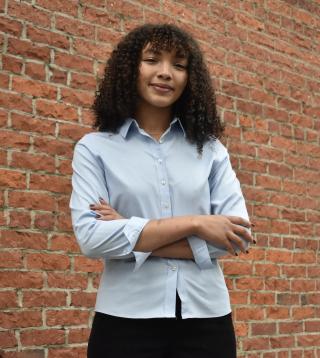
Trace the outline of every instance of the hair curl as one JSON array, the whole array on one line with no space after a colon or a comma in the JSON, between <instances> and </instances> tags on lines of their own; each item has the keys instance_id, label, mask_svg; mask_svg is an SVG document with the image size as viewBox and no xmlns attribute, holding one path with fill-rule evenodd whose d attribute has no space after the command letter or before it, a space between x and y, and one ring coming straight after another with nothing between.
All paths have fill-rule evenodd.
<instances>
[{"instance_id":1,"label":"hair curl","mask_svg":"<svg viewBox=\"0 0 320 358\"><path fill-rule=\"evenodd\" d=\"M172 114L180 119L185 130L187 139L192 143L196 143L198 152L202 153L204 143L210 139L220 138L225 130L217 113L215 95L211 82L210 75L197 42L190 34L174 25L170 24L145 24L134 29L121 40L111 54L106 65L103 78L99 86L92 108L95 115L94 127L101 131L108 131L116 133L127 117L134 117L137 100L139 96L137 90L137 81L142 50L150 42L153 49L169 51L175 49L185 55L188 59L188 78L186 86L181 96L173 105Z\"/></svg>"}]
</instances>

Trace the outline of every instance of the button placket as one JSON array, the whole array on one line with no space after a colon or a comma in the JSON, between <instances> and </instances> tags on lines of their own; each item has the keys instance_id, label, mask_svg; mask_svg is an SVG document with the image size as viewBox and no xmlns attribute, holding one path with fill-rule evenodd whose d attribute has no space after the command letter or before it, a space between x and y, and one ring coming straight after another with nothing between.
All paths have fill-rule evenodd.
<instances>
[{"instance_id":1,"label":"button placket","mask_svg":"<svg viewBox=\"0 0 320 358\"><path fill-rule=\"evenodd\" d=\"M172 216L170 195L168 183L168 178L166 169L165 164L163 158L162 151L159 144L158 143L156 150L157 155L156 159L157 163L157 168L160 185L159 187L160 197L161 216L164 217L168 217Z\"/></svg>"}]
</instances>

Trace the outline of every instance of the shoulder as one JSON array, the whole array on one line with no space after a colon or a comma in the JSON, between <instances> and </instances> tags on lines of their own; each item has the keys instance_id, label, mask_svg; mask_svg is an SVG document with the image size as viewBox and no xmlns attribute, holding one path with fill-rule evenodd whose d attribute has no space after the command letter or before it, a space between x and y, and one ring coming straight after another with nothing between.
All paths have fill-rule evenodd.
<instances>
[{"instance_id":1,"label":"shoulder","mask_svg":"<svg viewBox=\"0 0 320 358\"><path fill-rule=\"evenodd\" d=\"M105 132L93 132L85 134L80 140L78 140L75 144L75 148L81 147L85 147L90 150L95 151L102 147L104 147L109 144L107 143L113 142L117 139L119 135L117 133Z\"/></svg>"},{"instance_id":2,"label":"shoulder","mask_svg":"<svg viewBox=\"0 0 320 358\"><path fill-rule=\"evenodd\" d=\"M222 160L229 157L229 155L228 151L226 147L219 139L213 138L209 140L204 147L210 154L213 158L213 160Z\"/></svg>"}]
</instances>

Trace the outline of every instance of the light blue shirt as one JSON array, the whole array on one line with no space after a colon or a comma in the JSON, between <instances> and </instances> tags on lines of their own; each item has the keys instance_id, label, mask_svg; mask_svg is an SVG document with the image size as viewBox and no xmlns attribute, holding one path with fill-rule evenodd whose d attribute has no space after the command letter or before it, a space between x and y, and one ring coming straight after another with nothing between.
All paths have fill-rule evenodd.
<instances>
[{"instance_id":1,"label":"light blue shirt","mask_svg":"<svg viewBox=\"0 0 320 358\"><path fill-rule=\"evenodd\" d=\"M187 140L180 120L176 116L158 142L140 127L135 119L128 118L116 134L108 132L97 132L86 134L75 146L73 161L72 192L70 203L74 232L83 254L92 258L103 258L105 263L98 291L95 310L110 315L132 318L175 317L176 289L182 301L182 318L194 318L215 317L228 314L231 310L228 292L222 272L216 258L227 253L224 249L218 248L195 236L188 238L195 260L171 259L152 256L148 253L133 250L141 232L149 220L176 216L220 214L239 216L248 219L248 214L239 183L231 166L227 150L219 140L211 140L204 145L202 156L198 155L196 147ZM90 210L89 204L98 203L99 197L103 198L126 219L104 221L96 219L95 212Z\"/></svg>"}]
</instances>

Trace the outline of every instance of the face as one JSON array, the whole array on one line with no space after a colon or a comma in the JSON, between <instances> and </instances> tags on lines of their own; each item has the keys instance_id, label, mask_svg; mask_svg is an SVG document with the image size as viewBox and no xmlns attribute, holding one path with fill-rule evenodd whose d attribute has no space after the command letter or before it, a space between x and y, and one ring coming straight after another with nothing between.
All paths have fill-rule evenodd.
<instances>
[{"instance_id":1,"label":"face","mask_svg":"<svg viewBox=\"0 0 320 358\"><path fill-rule=\"evenodd\" d=\"M188 63L186 58L177 56L175 49L170 52L164 51L154 52L149 43L143 50L139 68L138 85L138 92L140 97L141 103L147 103L152 106L161 108L170 107L181 95L187 83L188 74L187 69L187 65Z\"/></svg>"}]
</instances>

